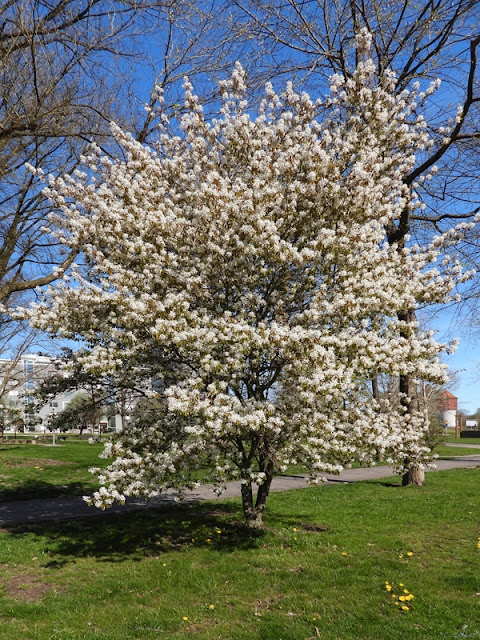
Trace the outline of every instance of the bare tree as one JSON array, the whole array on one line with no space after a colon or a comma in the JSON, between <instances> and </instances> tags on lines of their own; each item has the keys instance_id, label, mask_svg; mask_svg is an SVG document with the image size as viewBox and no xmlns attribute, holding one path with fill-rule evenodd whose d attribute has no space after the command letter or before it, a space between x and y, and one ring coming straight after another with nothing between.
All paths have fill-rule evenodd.
<instances>
[{"instance_id":1,"label":"bare tree","mask_svg":"<svg viewBox=\"0 0 480 640\"><path fill-rule=\"evenodd\" d=\"M228 58L220 30L216 29L216 39L208 36L214 25L212 12L186 0L22 0L4 3L0 10L0 303L6 304L12 294L47 284L69 267L75 256L60 253L57 244L44 229L50 208L41 191L43 185L25 167L26 163L58 175L74 171L87 144L95 141L107 150L111 143L110 124L113 120L145 143L158 124L157 100L159 86L167 98L165 109L178 109L179 89L185 74L202 77L218 71Z\"/></svg>"}]
</instances>

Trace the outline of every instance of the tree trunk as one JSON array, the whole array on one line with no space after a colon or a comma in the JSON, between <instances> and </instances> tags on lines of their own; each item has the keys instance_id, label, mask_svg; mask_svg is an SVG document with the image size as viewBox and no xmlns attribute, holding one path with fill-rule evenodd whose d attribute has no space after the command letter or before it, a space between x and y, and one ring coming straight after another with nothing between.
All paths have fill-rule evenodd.
<instances>
[{"instance_id":1,"label":"tree trunk","mask_svg":"<svg viewBox=\"0 0 480 640\"><path fill-rule=\"evenodd\" d=\"M271 483L273 478L273 474L267 472L265 482L259 486L255 502L253 498L253 494L252 485L246 483L241 485L242 504L247 528L257 530L263 528L263 514L270 489Z\"/></svg>"},{"instance_id":2,"label":"tree trunk","mask_svg":"<svg viewBox=\"0 0 480 640\"><path fill-rule=\"evenodd\" d=\"M242 503L246 524L248 528L257 529L262 527L262 512L258 513L253 501L253 492L251 483L242 483L241 487Z\"/></svg>"},{"instance_id":3,"label":"tree trunk","mask_svg":"<svg viewBox=\"0 0 480 640\"><path fill-rule=\"evenodd\" d=\"M372 393L373 399L378 403L380 404L380 398L381 400L378 382L378 378L375 374L371 379ZM378 461L383 463L384 459L384 455L381 453L377 453ZM351 464L350 467L348 468L351 468Z\"/></svg>"},{"instance_id":4,"label":"tree trunk","mask_svg":"<svg viewBox=\"0 0 480 640\"><path fill-rule=\"evenodd\" d=\"M399 382L399 389L401 396L401 401L406 408L407 414L415 413L418 409L418 401L417 392L411 375L401 375ZM402 486L408 486L413 484L422 486L425 481L425 477L424 470L419 468L407 460L406 465L407 470L402 479ZM417 318L414 311L410 310L406 312L398 314L399 319L409 324L413 324ZM406 396L409 400L405 400Z\"/></svg>"},{"instance_id":5,"label":"tree trunk","mask_svg":"<svg viewBox=\"0 0 480 640\"><path fill-rule=\"evenodd\" d=\"M416 485L423 486L425 481L425 473L423 469L416 467L410 467L407 471L402 478L402 486Z\"/></svg>"}]
</instances>

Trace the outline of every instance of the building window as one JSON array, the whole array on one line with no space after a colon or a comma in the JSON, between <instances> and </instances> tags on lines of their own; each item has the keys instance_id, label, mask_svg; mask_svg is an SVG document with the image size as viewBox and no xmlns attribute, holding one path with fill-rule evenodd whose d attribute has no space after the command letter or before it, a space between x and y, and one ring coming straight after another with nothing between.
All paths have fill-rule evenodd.
<instances>
[{"instance_id":1,"label":"building window","mask_svg":"<svg viewBox=\"0 0 480 640\"><path fill-rule=\"evenodd\" d=\"M32 389L34 386L34 368L33 361L27 359L24 363L24 389Z\"/></svg>"}]
</instances>

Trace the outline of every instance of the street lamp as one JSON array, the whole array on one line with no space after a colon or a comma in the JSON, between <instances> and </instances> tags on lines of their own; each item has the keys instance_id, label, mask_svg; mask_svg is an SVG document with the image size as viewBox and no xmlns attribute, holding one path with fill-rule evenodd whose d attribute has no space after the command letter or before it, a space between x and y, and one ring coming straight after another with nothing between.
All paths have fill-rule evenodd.
<instances>
[{"instance_id":1,"label":"street lamp","mask_svg":"<svg viewBox=\"0 0 480 640\"><path fill-rule=\"evenodd\" d=\"M4 435L8 441L8 435L6 435L6 430L5 432L6 427L5 422L5 411L6 407L2 404L0 402L0 412L1 432L3 437Z\"/></svg>"},{"instance_id":2,"label":"street lamp","mask_svg":"<svg viewBox=\"0 0 480 640\"><path fill-rule=\"evenodd\" d=\"M52 432L52 446L56 446L55 437L55 407L51 407L50 424L51 424Z\"/></svg>"}]
</instances>

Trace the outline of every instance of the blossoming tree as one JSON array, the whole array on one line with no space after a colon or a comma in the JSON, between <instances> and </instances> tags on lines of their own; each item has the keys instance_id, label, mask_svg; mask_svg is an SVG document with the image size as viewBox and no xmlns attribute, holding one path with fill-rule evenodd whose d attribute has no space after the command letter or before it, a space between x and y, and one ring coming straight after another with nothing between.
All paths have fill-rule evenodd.
<instances>
[{"instance_id":1,"label":"blossoming tree","mask_svg":"<svg viewBox=\"0 0 480 640\"><path fill-rule=\"evenodd\" d=\"M166 120L155 147L142 146L117 128L113 129L125 156L111 160L94 147L86 161L88 171L50 180L49 195L65 214L54 222L64 230L58 236L68 247L81 248L86 263L45 293L45 300L30 312L37 326L89 345L82 362L87 370L110 376L127 371L146 384L159 379L163 385L157 419L142 425L134 421L105 447L105 456L112 459L106 470L97 470L102 488L89 500L102 509L130 495L154 496L168 487L194 487L200 465L208 470L206 479L220 492L228 479L240 479L244 513L248 526L259 527L274 473L292 463L304 464L314 481L356 459L371 464L380 454L402 469L406 461L422 466L427 451L421 444L424 416L397 402L367 400L361 392L363 381L377 374L408 375L431 381L442 381L446 373L436 358L442 349L429 334L398 318L397 312L446 299L453 287L456 267L442 277L432 265L445 238L436 238L430 247L397 247L385 241L385 229L407 207L414 209L419 204L402 180L413 167L415 155L429 144L424 121L415 115L415 102L426 97L416 92L393 96L394 76L375 77L375 67L364 52L369 40L364 33L359 39L361 59L352 78L333 77L329 97L315 102L289 85L281 96L269 85L259 113L252 117L244 100L245 78L240 64L222 87L223 107L219 118L208 122L190 84L186 81L186 113L178 127Z\"/></svg>"}]
</instances>

